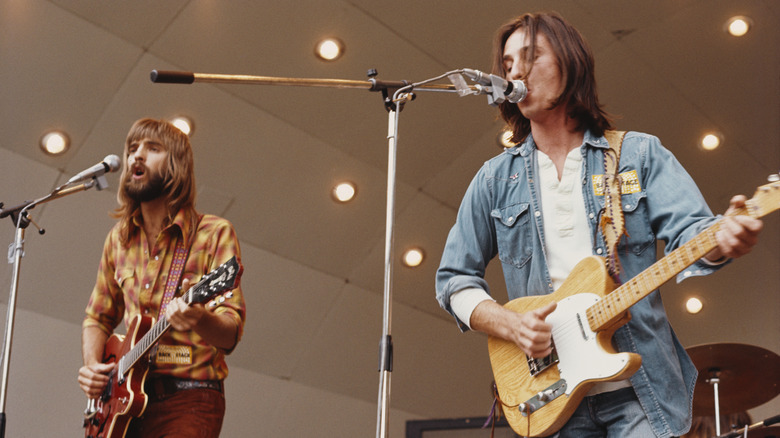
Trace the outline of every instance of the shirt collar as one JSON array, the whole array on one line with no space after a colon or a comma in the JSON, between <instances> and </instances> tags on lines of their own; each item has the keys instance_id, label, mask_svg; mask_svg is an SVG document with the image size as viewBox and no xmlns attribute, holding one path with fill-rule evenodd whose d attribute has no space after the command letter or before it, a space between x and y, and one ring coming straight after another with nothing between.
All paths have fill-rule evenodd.
<instances>
[{"instance_id":1,"label":"shirt collar","mask_svg":"<svg viewBox=\"0 0 780 438\"><path fill-rule=\"evenodd\" d=\"M529 133L525 140L517 146L507 149L506 152L513 155L520 155L524 157L529 156L536 149L536 145L531 134ZM589 129L584 133L582 146L588 146L601 149L607 149L609 146L604 136L595 136Z\"/></svg>"},{"instance_id":2,"label":"shirt collar","mask_svg":"<svg viewBox=\"0 0 780 438\"><path fill-rule=\"evenodd\" d=\"M180 209L174 218L174 220L168 228L172 228L174 227L178 228L185 241L185 245L190 248L192 241L191 240L193 236L193 217L196 213L192 210L188 209Z\"/></svg>"},{"instance_id":3,"label":"shirt collar","mask_svg":"<svg viewBox=\"0 0 780 438\"><path fill-rule=\"evenodd\" d=\"M190 219L196 212L186 209L180 209L175 216L172 222L163 229L163 232L168 233L175 233L177 229L185 239L185 245L189 246L191 242L193 222ZM134 214L132 218L134 225L140 229L142 226L142 220L140 212L138 208L138 214Z\"/></svg>"},{"instance_id":4,"label":"shirt collar","mask_svg":"<svg viewBox=\"0 0 780 438\"><path fill-rule=\"evenodd\" d=\"M608 149L609 145L604 136L599 136L597 137L589 130L585 132L583 142L583 146L587 145L590 146L601 149Z\"/></svg>"}]
</instances>

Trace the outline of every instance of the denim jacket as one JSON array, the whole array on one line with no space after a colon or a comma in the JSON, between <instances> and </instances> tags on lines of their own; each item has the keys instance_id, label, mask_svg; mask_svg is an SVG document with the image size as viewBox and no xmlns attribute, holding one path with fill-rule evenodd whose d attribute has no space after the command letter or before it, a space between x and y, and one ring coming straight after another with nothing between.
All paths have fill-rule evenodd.
<instances>
[{"instance_id":1,"label":"denim jacket","mask_svg":"<svg viewBox=\"0 0 780 438\"><path fill-rule=\"evenodd\" d=\"M489 292L484 276L487 263L497 255L501 263L510 300L518 297L551 293L553 288L546 261L541 203L536 176L536 146L530 134L526 141L486 162L473 179L463 199L455 224L449 234L436 279L437 299L441 307L455 316L450 306L450 294L468 288L481 288ZM618 245L622 283L635 276L656 261L656 239L664 240L666 253L671 252L710 225L715 219L695 183L672 154L654 136L628 131L622 146L619 174L634 180L630 190L623 190L621 201L627 232ZM690 428L692 400L697 371L672 329L662 304L660 292L656 290L630 308L632 319L614 334L613 340L618 350L641 354L643 363L630 380L657 437L680 436ZM581 149L583 159L581 184L592 237L592 254L602 256L606 254L605 242L598 230L599 213L604 203L604 197L594 192L593 176L604 174L603 155L608 145L604 137L595 137L586 131ZM698 261L677 275L678 282L687 277L708 274L721 267ZM455 317L461 330L469 329Z\"/></svg>"}]
</instances>

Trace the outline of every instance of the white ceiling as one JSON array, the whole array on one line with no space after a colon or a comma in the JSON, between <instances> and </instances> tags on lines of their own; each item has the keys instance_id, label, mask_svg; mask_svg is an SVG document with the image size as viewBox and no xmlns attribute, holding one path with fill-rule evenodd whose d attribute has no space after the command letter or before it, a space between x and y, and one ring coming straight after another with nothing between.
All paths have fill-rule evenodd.
<instances>
[{"instance_id":1,"label":"white ceiling","mask_svg":"<svg viewBox=\"0 0 780 438\"><path fill-rule=\"evenodd\" d=\"M223 84L168 85L149 81L153 69L298 78L366 79L366 70L376 68L379 80L417 82L462 67L489 70L492 32L511 16L544 8L559 11L585 35L595 50L601 99L618 118L618 128L656 133L692 174L715 212L724 211L732 194L749 195L780 167L780 3L775 1L667 0L644 2L565 0L510 1L326 0L217 2L188 0L115 2L79 0L0 0L0 200L9 206L40 197L109 154L120 154L128 128L137 118L189 115L197 122L194 136L199 210L224 216L234 223L242 242L249 313L244 340L230 360L231 365L370 401L376 400L378 342L381 334L387 158L387 116L380 94L364 90ZM434 300L434 276L444 242L467 184L483 161L501 151L493 141L501 125L484 97L422 92L399 115L395 250L419 244L429 257L418 270L394 265L392 329L395 346L393 407L425 417L481 415L486 412L488 369L483 337L461 334ZM762 242L752 253L713 277L664 286L664 302L685 346L709 342L741 342L780 353L780 215L768 216ZM31 213L46 235L28 231L18 306L78 324L81 320L106 232L113 222L106 213L115 207L116 174L111 174L109 191L79 193L38 207ZM50 127L68 131L74 146L64 157L48 157L37 146L38 138ZM312 57L316 39L337 35L347 46L343 60L328 64ZM730 38L722 29L727 18L738 13L752 18L756 28L743 39ZM342 178L358 183L358 197L348 205L335 205L328 190ZM721 149L706 154L696 146L697 138L708 129L720 132L726 139ZM685 294L702 296L706 309L694 318L681 313ZM12 222L5 220L0 240L13 241ZM503 290L497 265L488 273L495 289ZM10 267L0 272L2 284L10 287Z\"/></svg>"}]
</instances>

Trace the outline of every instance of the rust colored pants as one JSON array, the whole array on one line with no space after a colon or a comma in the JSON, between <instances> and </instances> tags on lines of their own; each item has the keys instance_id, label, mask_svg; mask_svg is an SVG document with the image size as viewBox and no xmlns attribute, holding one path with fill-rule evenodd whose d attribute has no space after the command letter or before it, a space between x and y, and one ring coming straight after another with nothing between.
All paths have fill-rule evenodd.
<instances>
[{"instance_id":1,"label":"rust colored pants","mask_svg":"<svg viewBox=\"0 0 780 438\"><path fill-rule=\"evenodd\" d=\"M215 438L219 437L225 410L225 399L223 393L209 389L190 389L176 392L170 395L159 397L151 396L143 416L132 420L127 431L126 438Z\"/></svg>"}]
</instances>

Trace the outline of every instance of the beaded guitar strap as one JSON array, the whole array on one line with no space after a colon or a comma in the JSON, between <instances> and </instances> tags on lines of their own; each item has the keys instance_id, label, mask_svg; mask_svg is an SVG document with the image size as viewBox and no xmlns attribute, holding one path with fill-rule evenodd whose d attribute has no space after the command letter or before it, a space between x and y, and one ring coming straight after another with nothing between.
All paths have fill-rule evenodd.
<instances>
[{"instance_id":1,"label":"beaded guitar strap","mask_svg":"<svg viewBox=\"0 0 780 438\"><path fill-rule=\"evenodd\" d=\"M167 306L176 294L189 252L189 248L184 245L186 240L183 235L177 242L174 251L173 259L170 268L159 312L158 319L162 317ZM203 216L201 215L198 219L197 223L192 234L195 235L198 227Z\"/></svg>"},{"instance_id":2,"label":"beaded guitar strap","mask_svg":"<svg viewBox=\"0 0 780 438\"><path fill-rule=\"evenodd\" d=\"M622 179L618 172L622 142L626 131L606 131L604 135L610 147L604 154L604 167L605 171L602 184L605 202L600 221L600 228L605 240L607 247L606 265L611 276L618 282L620 267L617 251L618 242L625 233L625 223L621 205Z\"/></svg>"},{"instance_id":3,"label":"beaded guitar strap","mask_svg":"<svg viewBox=\"0 0 780 438\"><path fill-rule=\"evenodd\" d=\"M178 241L174 250L173 260L169 271L168 278L164 291L164 293L159 312L158 319L164 315L164 312L167 305L174 297L179 286L179 281L182 273L189 253L189 249L185 247L184 239L182 238L178 240Z\"/></svg>"}]
</instances>

